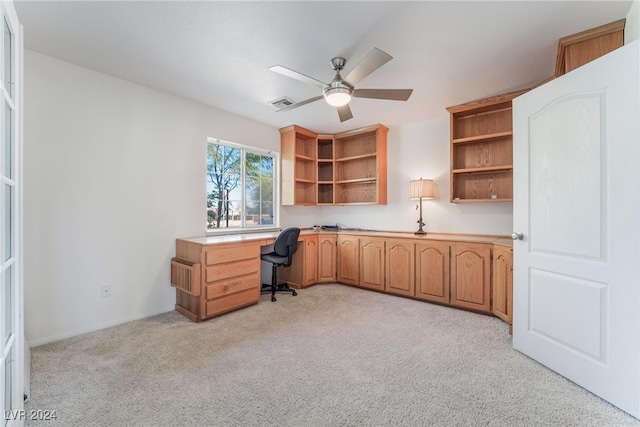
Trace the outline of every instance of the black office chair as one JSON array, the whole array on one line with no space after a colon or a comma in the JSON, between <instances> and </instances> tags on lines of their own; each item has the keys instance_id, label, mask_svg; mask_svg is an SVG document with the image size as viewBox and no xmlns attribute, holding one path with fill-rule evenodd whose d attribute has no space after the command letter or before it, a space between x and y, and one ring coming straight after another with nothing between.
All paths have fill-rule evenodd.
<instances>
[{"instance_id":1,"label":"black office chair","mask_svg":"<svg viewBox=\"0 0 640 427\"><path fill-rule=\"evenodd\" d=\"M261 289L261 293L271 293L271 301L276 302L275 292L291 292L293 296L297 295L296 291L292 289L285 283L278 283L277 276L277 266L287 267L291 265L293 255L297 249L297 241L300 233L300 229L295 227L290 227L281 231L274 244L274 251L270 253L262 254L260 259L272 263L272 279L271 284L262 284Z\"/></svg>"}]
</instances>

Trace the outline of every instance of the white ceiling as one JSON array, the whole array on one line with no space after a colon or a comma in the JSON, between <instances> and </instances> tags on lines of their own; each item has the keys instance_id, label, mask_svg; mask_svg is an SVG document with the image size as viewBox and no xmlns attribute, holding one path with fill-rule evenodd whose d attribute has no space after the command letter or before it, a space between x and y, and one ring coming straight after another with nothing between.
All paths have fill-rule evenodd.
<instances>
[{"instance_id":1,"label":"white ceiling","mask_svg":"<svg viewBox=\"0 0 640 427\"><path fill-rule=\"evenodd\" d=\"M377 123L394 126L423 121L445 114L444 107L535 85L553 74L558 38L624 18L631 7L631 1L442 1L383 2L379 1L300 1L288 2L266 1L33 1L13 0L24 30L26 48L82 66L250 118L280 128L294 123L321 132L332 133ZM407 102L355 98L351 103L353 119L340 124L336 110L321 100L286 112L279 112L267 102L283 96L299 101L322 94L318 88L269 71L268 67L279 64L328 83L335 75L328 62L336 55L347 58L344 76L374 47L379 47L395 58L360 82L356 88L411 88L415 90Z\"/></svg>"}]
</instances>

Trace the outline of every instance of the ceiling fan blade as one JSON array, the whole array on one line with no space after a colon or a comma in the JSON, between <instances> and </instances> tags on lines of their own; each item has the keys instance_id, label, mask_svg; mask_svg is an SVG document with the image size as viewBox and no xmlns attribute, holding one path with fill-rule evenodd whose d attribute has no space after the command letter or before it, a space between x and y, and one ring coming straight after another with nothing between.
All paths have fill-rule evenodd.
<instances>
[{"instance_id":1,"label":"ceiling fan blade","mask_svg":"<svg viewBox=\"0 0 640 427\"><path fill-rule=\"evenodd\" d=\"M413 89L355 89L353 95L355 97L366 98L383 99L388 100L407 101L412 93Z\"/></svg>"},{"instance_id":2,"label":"ceiling fan blade","mask_svg":"<svg viewBox=\"0 0 640 427\"><path fill-rule=\"evenodd\" d=\"M318 96L314 97L295 103L283 108L277 110L276 112L286 111L295 108L314 102L323 98L322 94L321 96Z\"/></svg>"},{"instance_id":3,"label":"ceiling fan blade","mask_svg":"<svg viewBox=\"0 0 640 427\"><path fill-rule=\"evenodd\" d=\"M341 122L343 122L352 118L354 118L353 117L349 104L339 107L337 107L338 114Z\"/></svg>"},{"instance_id":4,"label":"ceiling fan blade","mask_svg":"<svg viewBox=\"0 0 640 427\"><path fill-rule=\"evenodd\" d=\"M325 89L324 88L329 85L327 84L298 72L282 66L280 65L276 65L269 68L269 70L273 71L288 77Z\"/></svg>"},{"instance_id":5,"label":"ceiling fan blade","mask_svg":"<svg viewBox=\"0 0 640 427\"><path fill-rule=\"evenodd\" d=\"M392 56L377 48L373 48L363 59L346 77L344 81L353 86L355 85L374 71L392 59Z\"/></svg>"}]
</instances>

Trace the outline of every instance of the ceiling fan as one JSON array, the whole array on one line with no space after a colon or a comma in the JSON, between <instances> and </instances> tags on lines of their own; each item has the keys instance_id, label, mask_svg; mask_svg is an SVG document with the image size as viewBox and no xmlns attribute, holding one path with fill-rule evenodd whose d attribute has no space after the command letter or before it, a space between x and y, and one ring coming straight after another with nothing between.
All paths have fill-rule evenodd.
<instances>
[{"instance_id":1,"label":"ceiling fan","mask_svg":"<svg viewBox=\"0 0 640 427\"><path fill-rule=\"evenodd\" d=\"M353 117L349 104L352 97L369 98L389 100L406 101L412 93L413 89L356 89L355 85L370 74L392 59L392 56L377 48L373 48L349 73L343 80L340 73L347 61L341 57L334 57L330 62L331 68L337 72L334 78L330 83L325 83L303 74L280 65L276 65L269 68L270 70L286 76L322 88L322 95L310 98L287 106L276 111L277 112L290 110L324 98L329 105L336 106L341 123Z\"/></svg>"}]
</instances>

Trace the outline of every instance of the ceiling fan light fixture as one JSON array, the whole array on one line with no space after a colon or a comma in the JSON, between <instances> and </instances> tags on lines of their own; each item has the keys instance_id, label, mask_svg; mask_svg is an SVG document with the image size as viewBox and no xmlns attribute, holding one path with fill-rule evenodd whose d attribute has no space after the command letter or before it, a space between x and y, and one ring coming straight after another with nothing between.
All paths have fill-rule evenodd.
<instances>
[{"instance_id":1,"label":"ceiling fan light fixture","mask_svg":"<svg viewBox=\"0 0 640 427\"><path fill-rule=\"evenodd\" d=\"M355 85L392 59L390 55L377 48L373 48L349 73L344 80L340 74L347 61L342 57L334 57L330 62L331 67L336 73L334 78L330 83L326 83L298 72L279 65L272 66L269 69L287 77L322 88L322 94L280 108L276 111L287 111L319 100L324 98L328 104L336 108L341 122L353 118L349 104L352 97L402 101L407 101L413 89L355 89Z\"/></svg>"},{"instance_id":2,"label":"ceiling fan light fixture","mask_svg":"<svg viewBox=\"0 0 640 427\"><path fill-rule=\"evenodd\" d=\"M323 94L325 99L329 105L333 105L335 107L341 107L348 104L351 100L351 96L353 92L353 90L347 87L342 87L339 86L335 87L330 87L325 90Z\"/></svg>"}]
</instances>

